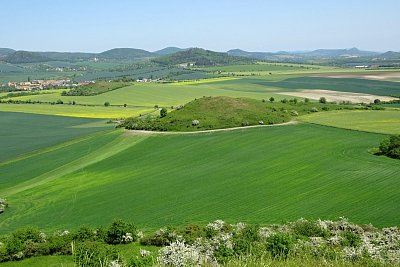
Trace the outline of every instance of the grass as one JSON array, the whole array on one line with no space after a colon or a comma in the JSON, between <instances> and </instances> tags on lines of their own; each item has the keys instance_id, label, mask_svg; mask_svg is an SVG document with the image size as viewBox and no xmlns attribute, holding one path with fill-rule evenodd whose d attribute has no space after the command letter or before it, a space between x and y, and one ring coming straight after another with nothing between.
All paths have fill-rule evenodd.
<instances>
[{"instance_id":1,"label":"grass","mask_svg":"<svg viewBox=\"0 0 400 267\"><path fill-rule=\"evenodd\" d=\"M0 112L0 133L2 144L0 147L0 162L11 159L15 157L35 150L54 145L58 143L68 141L84 135L111 127L104 121L89 119L61 117L42 115L18 113Z\"/></svg>"},{"instance_id":2,"label":"grass","mask_svg":"<svg viewBox=\"0 0 400 267\"><path fill-rule=\"evenodd\" d=\"M137 116L140 114L144 114L149 113L154 111L154 108L150 107L127 107L111 106L107 107L103 106L90 106L72 105L68 105L32 104L6 104L2 103L4 104L0 104L0 112L17 112L38 114L49 115L64 116L86 118L90 118L107 119Z\"/></svg>"},{"instance_id":3,"label":"grass","mask_svg":"<svg viewBox=\"0 0 400 267\"><path fill-rule=\"evenodd\" d=\"M316 113L301 117L301 120L312 123L336 127L355 130L387 134L400 134L400 111L396 110L384 110L382 111L335 111L323 113Z\"/></svg>"},{"instance_id":4,"label":"grass","mask_svg":"<svg viewBox=\"0 0 400 267\"><path fill-rule=\"evenodd\" d=\"M42 256L40 257L35 257L27 259L20 261L16 261L0 263L0 267L23 267L27 266L32 267L73 267L75 266L72 256Z\"/></svg>"},{"instance_id":5,"label":"grass","mask_svg":"<svg viewBox=\"0 0 400 267\"><path fill-rule=\"evenodd\" d=\"M46 229L75 228L82 224L93 225L106 225L116 217L135 222L141 228L154 228L170 225L181 225L194 222L204 223L221 218L229 222L274 223L306 217L312 219L345 216L358 223L372 223L378 226L396 225L400 215L396 205L400 187L398 161L390 158L374 156L367 151L372 147L377 146L384 136L380 134L368 133L308 124L252 129L210 134L155 136L123 136L120 131L114 131L14 162L0 166L0 195L8 199L10 207L2 216L0 232L6 232L27 225L35 225Z\"/></svg>"}]
</instances>

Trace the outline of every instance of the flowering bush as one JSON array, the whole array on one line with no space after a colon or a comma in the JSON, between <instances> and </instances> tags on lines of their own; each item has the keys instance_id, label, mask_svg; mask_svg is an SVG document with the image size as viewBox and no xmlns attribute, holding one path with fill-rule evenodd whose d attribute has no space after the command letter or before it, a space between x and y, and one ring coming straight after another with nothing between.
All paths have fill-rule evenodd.
<instances>
[{"instance_id":1,"label":"flowering bush","mask_svg":"<svg viewBox=\"0 0 400 267\"><path fill-rule=\"evenodd\" d=\"M0 199L0 214L3 213L8 206L8 204L6 200L1 198Z\"/></svg>"},{"instance_id":2,"label":"flowering bush","mask_svg":"<svg viewBox=\"0 0 400 267\"><path fill-rule=\"evenodd\" d=\"M185 244L185 242L177 241L159 250L159 254L157 258L157 262L162 266L174 266L178 267L193 266L201 266L205 264L211 264L212 260L209 256L202 251L201 247L197 244L191 245Z\"/></svg>"},{"instance_id":3,"label":"flowering bush","mask_svg":"<svg viewBox=\"0 0 400 267\"><path fill-rule=\"evenodd\" d=\"M106 243L111 244L129 243L135 241L137 237L136 235L137 231L136 228L133 224L125 222L122 220L115 220L112 224L107 230L106 232L105 239Z\"/></svg>"}]
</instances>

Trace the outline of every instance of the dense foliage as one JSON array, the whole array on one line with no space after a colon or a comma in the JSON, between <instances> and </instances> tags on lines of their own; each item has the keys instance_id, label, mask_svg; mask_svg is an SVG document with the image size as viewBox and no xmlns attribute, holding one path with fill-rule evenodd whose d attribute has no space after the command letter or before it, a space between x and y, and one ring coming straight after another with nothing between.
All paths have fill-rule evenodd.
<instances>
[{"instance_id":1,"label":"dense foliage","mask_svg":"<svg viewBox=\"0 0 400 267\"><path fill-rule=\"evenodd\" d=\"M393 135L388 138L384 139L381 143L379 147L379 151L381 155L382 154L392 158L400 159L400 135Z\"/></svg>"},{"instance_id":2,"label":"dense foliage","mask_svg":"<svg viewBox=\"0 0 400 267\"><path fill-rule=\"evenodd\" d=\"M62 231L51 235L47 235L35 228L30 227L18 230L0 239L0 261L20 260L24 258L42 255L72 255L76 266L125 266L129 267L144 266L168 266L173 267L196 266L230 266L234 263L244 266L250 260L256 266L269 262L272 266L301 261L320 263L332 263L328 266L345 266L354 264L362 266L392 266L400 264L400 230L396 227L380 229L375 228L371 225L358 225L350 223L347 219L341 217L339 221L321 220L312 221L303 219L288 223L264 226L250 225L243 223L229 224L221 220L217 220L204 226L192 224L182 228L163 228L146 236L135 230L131 237L139 238L140 249L128 254L121 254L122 246L107 245L107 237L110 232L118 232L119 244L135 243L135 239L124 240L126 226L131 224L118 220L106 229L102 228L95 229L83 226L74 232Z\"/></svg>"},{"instance_id":3,"label":"dense foliage","mask_svg":"<svg viewBox=\"0 0 400 267\"><path fill-rule=\"evenodd\" d=\"M97 95L111 91L131 85L130 83L124 82L118 82L100 81L96 81L98 82L88 84L88 85L79 86L68 91L63 91L62 94L64 96L90 96Z\"/></svg>"}]
</instances>

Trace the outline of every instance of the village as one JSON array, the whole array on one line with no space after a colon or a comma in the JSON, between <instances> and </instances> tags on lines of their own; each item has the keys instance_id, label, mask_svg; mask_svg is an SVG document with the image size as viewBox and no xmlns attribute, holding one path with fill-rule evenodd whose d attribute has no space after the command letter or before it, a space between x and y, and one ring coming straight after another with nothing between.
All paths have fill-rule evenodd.
<instances>
[{"instance_id":1,"label":"village","mask_svg":"<svg viewBox=\"0 0 400 267\"><path fill-rule=\"evenodd\" d=\"M92 83L94 83L94 81L75 82L68 79L62 79L58 80L54 79L48 80L34 80L30 81L28 78L28 81L18 82L9 82L6 84L2 84L1 87L7 87L14 90L19 91L24 91L41 90L53 88L61 88L75 87Z\"/></svg>"}]
</instances>

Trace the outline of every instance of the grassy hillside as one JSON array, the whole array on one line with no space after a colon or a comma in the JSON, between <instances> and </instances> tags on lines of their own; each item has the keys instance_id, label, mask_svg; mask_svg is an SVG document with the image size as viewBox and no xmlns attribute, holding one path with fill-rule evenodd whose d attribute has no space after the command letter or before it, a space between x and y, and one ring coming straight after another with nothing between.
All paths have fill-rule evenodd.
<instances>
[{"instance_id":1,"label":"grassy hillside","mask_svg":"<svg viewBox=\"0 0 400 267\"><path fill-rule=\"evenodd\" d=\"M290 120L291 116L288 111L285 112L282 110L267 108L264 102L258 100L243 98L217 97L205 97L188 102L184 107L172 111L162 118L155 117L135 118L128 119L121 125L128 129L168 131L193 131L236 127L245 126L264 124L274 124L286 122ZM194 124L193 121L199 121Z\"/></svg>"},{"instance_id":2,"label":"grassy hillside","mask_svg":"<svg viewBox=\"0 0 400 267\"><path fill-rule=\"evenodd\" d=\"M367 133L307 124L302 125L261 128L211 134L155 136L122 136L120 131L116 131L15 162L0 166L0 195L8 199L11 208L1 216L0 229L4 232L29 224L51 229L77 226L83 224L95 225L108 223L115 218L121 218L136 222L141 227L154 228L167 225L179 225L191 222L206 222L221 218L234 222L238 221L272 223L301 218L334 218L345 216L358 223L372 223L378 226L396 225L400 215L396 205L400 186L398 161L390 158L374 156L367 151L372 147L376 147L384 136L379 134Z\"/></svg>"},{"instance_id":3,"label":"grassy hillside","mask_svg":"<svg viewBox=\"0 0 400 267\"><path fill-rule=\"evenodd\" d=\"M63 142L74 139L81 136L111 127L103 121L92 119L72 118L41 115L17 113L0 112L0 139L2 144L0 147L0 162L6 161L31 151L50 146Z\"/></svg>"},{"instance_id":4,"label":"grassy hillside","mask_svg":"<svg viewBox=\"0 0 400 267\"><path fill-rule=\"evenodd\" d=\"M253 60L241 57L237 57L226 54L228 53L223 53L215 52L198 48L192 48L187 50L178 52L173 54L162 56L152 60L154 62L165 65L173 65L191 63L195 64L197 66L210 66L231 64L238 63L246 63L253 62Z\"/></svg>"},{"instance_id":5,"label":"grassy hillside","mask_svg":"<svg viewBox=\"0 0 400 267\"><path fill-rule=\"evenodd\" d=\"M141 49L125 48L117 48L106 51L105 51L96 55L100 58L111 59L119 59L132 60L144 58L149 57L154 57L154 55L150 52Z\"/></svg>"},{"instance_id":6,"label":"grassy hillside","mask_svg":"<svg viewBox=\"0 0 400 267\"><path fill-rule=\"evenodd\" d=\"M138 130L171 131L194 131L251 126L263 124L272 125L287 122L296 118L300 115L311 113L315 109L319 111L338 109L353 109L353 106L349 106L304 102L300 102L292 100L285 103L278 102L272 103L267 100L262 101L248 98L239 98L221 97L203 97L192 101L162 116L155 116L139 117L126 119L121 126L127 129Z\"/></svg>"}]
</instances>

